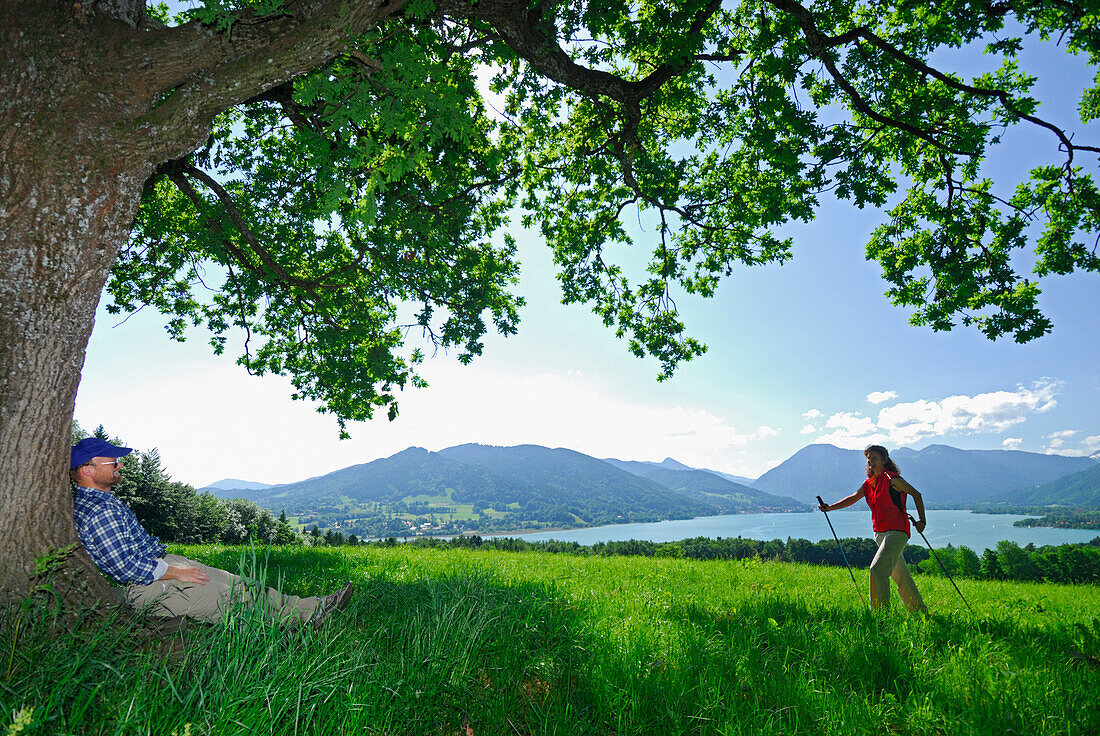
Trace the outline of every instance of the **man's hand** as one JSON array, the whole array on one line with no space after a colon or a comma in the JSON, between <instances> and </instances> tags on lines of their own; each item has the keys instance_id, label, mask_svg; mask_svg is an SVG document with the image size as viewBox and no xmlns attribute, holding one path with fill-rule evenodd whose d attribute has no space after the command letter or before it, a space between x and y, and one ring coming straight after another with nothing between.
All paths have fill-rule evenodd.
<instances>
[{"instance_id":1,"label":"man's hand","mask_svg":"<svg viewBox=\"0 0 1100 736\"><path fill-rule=\"evenodd\" d=\"M161 579L163 580L174 579L182 582L197 583L204 586L209 580L209 576L198 567L188 566L179 566L169 565L167 570Z\"/></svg>"},{"instance_id":2,"label":"man's hand","mask_svg":"<svg viewBox=\"0 0 1100 736\"><path fill-rule=\"evenodd\" d=\"M918 533L923 533L926 526L926 521L915 521L915 527Z\"/></svg>"}]
</instances>

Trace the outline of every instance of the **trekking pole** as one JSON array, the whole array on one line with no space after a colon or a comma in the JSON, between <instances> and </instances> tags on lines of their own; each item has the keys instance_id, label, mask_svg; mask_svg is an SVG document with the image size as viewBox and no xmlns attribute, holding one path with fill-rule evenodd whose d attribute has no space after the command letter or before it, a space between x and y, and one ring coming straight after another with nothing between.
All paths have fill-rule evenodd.
<instances>
[{"instance_id":1,"label":"trekking pole","mask_svg":"<svg viewBox=\"0 0 1100 736\"><path fill-rule=\"evenodd\" d=\"M856 580L843 548L826 512L822 508L822 512L825 516L840 551L846 567L850 575L852 581L857 591L857 595L863 600L863 595ZM826 505L822 498L818 494L819 508Z\"/></svg>"},{"instance_id":2,"label":"trekking pole","mask_svg":"<svg viewBox=\"0 0 1100 736\"><path fill-rule=\"evenodd\" d=\"M939 564L945 575L949 580L972 615L977 615L970 606L961 592L957 585L948 572L946 568L928 541L923 532L918 529L918 532L928 547L932 555ZM908 516L915 529L917 522L910 514Z\"/></svg>"}]
</instances>

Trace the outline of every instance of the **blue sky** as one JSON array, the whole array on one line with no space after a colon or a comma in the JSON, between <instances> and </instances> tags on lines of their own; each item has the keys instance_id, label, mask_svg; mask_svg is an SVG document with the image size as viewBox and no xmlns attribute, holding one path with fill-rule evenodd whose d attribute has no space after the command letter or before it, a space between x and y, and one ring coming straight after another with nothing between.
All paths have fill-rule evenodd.
<instances>
[{"instance_id":1,"label":"blue sky","mask_svg":"<svg viewBox=\"0 0 1100 736\"><path fill-rule=\"evenodd\" d=\"M960 447L1088 454L1100 450L1100 351L1095 340L1100 278L1096 273L1044 279L1041 306L1054 321L1053 333L1029 345L991 341L966 328L942 334L907 325L908 313L887 303L878 265L864 260L864 243L883 215L841 203L826 203L815 222L788 228L796 242L794 260L784 265L735 271L712 300L677 299L690 329L710 350L660 384L655 361L637 359L583 306L562 307L550 257L536 234L514 227L524 271L519 290L528 300L518 336L487 339L484 354L469 367L440 352L423 367L431 387L404 393L399 418L350 425L352 439L340 441L335 421L305 402L291 402L289 382L277 377L254 378L233 364L233 356L214 357L198 331L184 344L168 341L159 317L147 309L124 322L101 311L90 342L75 417L87 429L100 424L141 450L157 447L174 478L200 486L227 477L273 483L290 482L389 455L413 444L433 450L465 442L564 446L599 457L658 461L669 455L685 463L755 477L813 441L859 448L874 440L892 447L945 443ZM1077 124L1072 96L1086 77L1086 69L1063 65L1059 55L1036 58L1046 102L1041 113L1087 137L1100 137ZM1036 152L1052 154L1052 136L1031 130L1010 135L987 167L992 175L1020 174ZM636 248L649 252L648 233L640 233Z\"/></svg>"}]
</instances>

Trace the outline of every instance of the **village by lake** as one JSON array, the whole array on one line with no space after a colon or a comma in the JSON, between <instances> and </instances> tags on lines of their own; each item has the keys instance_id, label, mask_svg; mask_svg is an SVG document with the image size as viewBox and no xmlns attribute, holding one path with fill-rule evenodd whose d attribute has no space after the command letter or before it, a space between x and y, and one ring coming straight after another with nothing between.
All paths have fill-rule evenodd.
<instances>
[{"instance_id":1,"label":"village by lake","mask_svg":"<svg viewBox=\"0 0 1100 736\"><path fill-rule=\"evenodd\" d=\"M636 539L657 542L669 542L696 537L740 537L761 540L799 538L815 541L832 537L824 514L816 513L772 513L712 516L648 523L619 524L576 529L535 532L521 535L528 541L560 540L590 545L595 543ZM1096 531L1035 527L1014 527L1013 522L1029 517L1009 514L979 514L966 510L928 510L928 525L924 533L933 547L966 546L979 553L1003 540L1013 541L1022 546L1032 543L1038 546L1088 542L1100 535ZM872 536L870 517L865 508L830 512L829 519L840 537ZM914 532L911 544L923 544L923 540ZM505 537L517 535L505 533L484 535L490 537Z\"/></svg>"}]
</instances>

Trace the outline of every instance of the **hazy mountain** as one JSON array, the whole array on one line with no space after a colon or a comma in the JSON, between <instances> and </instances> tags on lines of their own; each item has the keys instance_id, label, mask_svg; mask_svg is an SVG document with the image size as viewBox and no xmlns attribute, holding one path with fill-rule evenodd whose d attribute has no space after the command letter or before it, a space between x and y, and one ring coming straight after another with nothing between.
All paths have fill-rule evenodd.
<instances>
[{"instance_id":1,"label":"hazy mountain","mask_svg":"<svg viewBox=\"0 0 1100 736\"><path fill-rule=\"evenodd\" d=\"M645 462L644 464L657 466L672 470L697 470L695 468L688 466L670 457L666 457L662 462L658 463Z\"/></svg>"},{"instance_id":2,"label":"hazy mountain","mask_svg":"<svg viewBox=\"0 0 1100 736\"><path fill-rule=\"evenodd\" d=\"M227 478L218 481L198 490L200 492L207 491L211 492L231 490L246 490L248 491L261 490L272 487L270 484L266 484L255 482L231 478Z\"/></svg>"},{"instance_id":3,"label":"hazy mountain","mask_svg":"<svg viewBox=\"0 0 1100 736\"><path fill-rule=\"evenodd\" d=\"M756 479L750 478L743 476L727 473L721 471L709 469L702 469L736 483L750 487L755 485Z\"/></svg>"},{"instance_id":4,"label":"hazy mountain","mask_svg":"<svg viewBox=\"0 0 1100 736\"><path fill-rule=\"evenodd\" d=\"M1072 457L1015 451L989 450L963 450L942 445L932 445L919 451L903 447L891 453L905 478L921 492L927 505L933 507L967 507L1003 493L1052 481L1066 475L1088 469L1097 463L1088 458ZM865 460L860 450L847 450L823 443L806 447L756 481L753 487L778 495L786 495L810 504L818 493L831 502L856 490L865 477Z\"/></svg>"},{"instance_id":5,"label":"hazy mountain","mask_svg":"<svg viewBox=\"0 0 1100 736\"><path fill-rule=\"evenodd\" d=\"M656 463L648 461L624 461L606 457L603 461L644 477L642 473L635 472L632 468L643 466L673 470L691 471L700 470L726 479L740 485L750 486L754 483L754 479L705 468L695 468L684 464L672 458L667 458L660 463Z\"/></svg>"},{"instance_id":6,"label":"hazy mountain","mask_svg":"<svg viewBox=\"0 0 1100 736\"><path fill-rule=\"evenodd\" d=\"M670 458L666 458L662 463L657 463L649 461L625 461L612 458L603 458L602 461L617 468L641 477L646 477L644 472L640 469L658 469L663 468L681 470L694 470L694 469Z\"/></svg>"},{"instance_id":7,"label":"hazy mountain","mask_svg":"<svg viewBox=\"0 0 1100 736\"><path fill-rule=\"evenodd\" d=\"M1004 494L996 495L987 500L992 504L1004 504L1012 506L1057 506L1079 508L1100 508L1100 466L1094 463L1093 467L1083 471L1062 477L1048 483L1028 488L1023 488Z\"/></svg>"},{"instance_id":8,"label":"hazy mountain","mask_svg":"<svg viewBox=\"0 0 1100 736\"><path fill-rule=\"evenodd\" d=\"M606 462L628 472L656 482L668 488L700 501L715 505L724 513L734 513L803 510L806 506L792 498L776 496L723 478L711 471L691 468L675 461L659 463L607 459Z\"/></svg>"}]
</instances>

